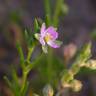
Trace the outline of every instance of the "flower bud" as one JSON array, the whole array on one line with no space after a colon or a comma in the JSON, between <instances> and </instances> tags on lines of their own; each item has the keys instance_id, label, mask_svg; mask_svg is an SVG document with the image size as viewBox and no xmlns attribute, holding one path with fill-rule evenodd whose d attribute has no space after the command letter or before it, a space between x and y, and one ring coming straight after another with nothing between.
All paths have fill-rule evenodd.
<instances>
[{"instance_id":1,"label":"flower bud","mask_svg":"<svg viewBox=\"0 0 96 96\"><path fill-rule=\"evenodd\" d=\"M45 86L43 90L43 95L46 96L53 96L54 92L52 86L49 84Z\"/></svg>"},{"instance_id":2,"label":"flower bud","mask_svg":"<svg viewBox=\"0 0 96 96\"><path fill-rule=\"evenodd\" d=\"M31 96L40 96L38 94L34 94Z\"/></svg>"},{"instance_id":3,"label":"flower bud","mask_svg":"<svg viewBox=\"0 0 96 96\"><path fill-rule=\"evenodd\" d=\"M85 67L95 70L96 68L96 60L89 60L85 66Z\"/></svg>"},{"instance_id":4,"label":"flower bud","mask_svg":"<svg viewBox=\"0 0 96 96\"><path fill-rule=\"evenodd\" d=\"M61 81L61 85L64 89L64 87L69 87L68 81L69 82L71 80L73 80L73 75L74 75L71 71L65 70L62 76Z\"/></svg>"},{"instance_id":5,"label":"flower bud","mask_svg":"<svg viewBox=\"0 0 96 96\"><path fill-rule=\"evenodd\" d=\"M82 87L82 83L78 80L73 80L71 83L71 87L73 91L77 92L81 90Z\"/></svg>"}]
</instances>

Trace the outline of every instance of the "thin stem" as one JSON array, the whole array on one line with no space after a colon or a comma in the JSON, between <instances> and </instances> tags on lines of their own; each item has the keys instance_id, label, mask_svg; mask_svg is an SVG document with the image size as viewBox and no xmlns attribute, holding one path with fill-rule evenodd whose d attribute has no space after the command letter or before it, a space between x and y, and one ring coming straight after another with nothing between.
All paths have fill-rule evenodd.
<instances>
[{"instance_id":1,"label":"thin stem","mask_svg":"<svg viewBox=\"0 0 96 96\"><path fill-rule=\"evenodd\" d=\"M33 51L34 49L34 47L32 47L28 49L28 53L27 60L29 62Z\"/></svg>"},{"instance_id":2,"label":"thin stem","mask_svg":"<svg viewBox=\"0 0 96 96\"><path fill-rule=\"evenodd\" d=\"M45 10L46 16L46 20L48 21L46 21L48 26L52 24L51 20L52 22L51 17L51 11L50 0L44 0ZM48 79L47 77L49 83L51 80L51 73L52 65L51 67L52 61L51 57L52 59L52 50L50 48L49 53L47 59L47 71Z\"/></svg>"},{"instance_id":3,"label":"thin stem","mask_svg":"<svg viewBox=\"0 0 96 96\"><path fill-rule=\"evenodd\" d=\"M27 79L28 72L27 74L27 72L23 72L23 77L22 78L23 82L21 88L21 96L23 93L26 85Z\"/></svg>"},{"instance_id":4,"label":"thin stem","mask_svg":"<svg viewBox=\"0 0 96 96\"><path fill-rule=\"evenodd\" d=\"M47 16L47 21L49 22L47 22L49 26L51 23L51 11L50 0L44 0L44 3L45 7L44 5L45 9L45 13Z\"/></svg>"},{"instance_id":5,"label":"thin stem","mask_svg":"<svg viewBox=\"0 0 96 96\"><path fill-rule=\"evenodd\" d=\"M27 80L27 76L31 69L33 68L34 64L36 64L42 57L42 56L41 54L38 58L38 60L35 60L32 64L30 63L26 66L26 70L23 70L23 77L22 78L23 82L21 88L21 95L23 96L23 93L25 93L24 90L26 88ZM31 57L30 53L28 56L27 60L31 59L28 57ZM32 50L29 50L29 53L31 52L32 54Z\"/></svg>"},{"instance_id":6,"label":"thin stem","mask_svg":"<svg viewBox=\"0 0 96 96\"><path fill-rule=\"evenodd\" d=\"M52 62L53 64L52 60L53 62L52 57L53 55L52 50L53 49L49 49L49 53L47 59L47 69L48 81L50 84L52 77L52 72L53 74L52 67Z\"/></svg>"},{"instance_id":7,"label":"thin stem","mask_svg":"<svg viewBox=\"0 0 96 96\"><path fill-rule=\"evenodd\" d=\"M23 80L21 88L21 92L20 90L22 96L24 92L25 94L24 89L26 88L27 80L27 76L29 72L29 68L28 70L27 67L28 65L29 65L30 59L33 51L34 49L34 47L32 47L28 49L28 53L26 61L28 62L28 64L25 68L23 68L22 72L23 70L23 75L22 80Z\"/></svg>"},{"instance_id":8,"label":"thin stem","mask_svg":"<svg viewBox=\"0 0 96 96\"><path fill-rule=\"evenodd\" d=\"M27 69L27 71L33 70L32 69L34 66L35 65L38 63L40 63L38 62L42 59L43 55L42 53L39 57L36 58L39 58L35 60L26 67Z\"/></svg>"},{"instance_id":9,"label":"thin stem","mask_svg":"<svg viewBox=\"0 0 96 96\"><path fill-rule=\"evenodd\" d=\"M24 67L24 57L23 50L19 43L17 41L17 49L19 53L20 57L20 63L22 68L24 69L25 65Z\"/></svg>"},{"instance_id":10,"label":"thin stem","mask_svg":"<svg viewBox=\"0 0 96 96\"><path fill-rule=\"evenodd\" d=\"M91 48L91 44L90 43L84 46L78 55L75 62L73 64L68 70L64 72L64 73L61 79L61 82L60 81L59 88L58 88L59 90L58 90L58 93L60 93L61 94L60 91L61 90L60 88L63 88L63 89L66 88L66 86L65 86L66 84L70 83L70 81L74 80L74 77L80 71L80 69L82 66L80 65L85 64L86 62L90 57L91 56L90 48ZM67 85L67 87L69 86ZM64 84L65 84L65 85Z\"/></svg>"},{"instance_id":11,"label":"thin stem","mask_svg":"<svg viewBox=\"0 0 96 96\"><path fill-rule=\"evenodd\" d=\"M62 4L63 2L63 0L57 0L55 10L53 17L53 24L56 28L58 26L59 18L60 13Z\"/></svg>"}]
</instances>

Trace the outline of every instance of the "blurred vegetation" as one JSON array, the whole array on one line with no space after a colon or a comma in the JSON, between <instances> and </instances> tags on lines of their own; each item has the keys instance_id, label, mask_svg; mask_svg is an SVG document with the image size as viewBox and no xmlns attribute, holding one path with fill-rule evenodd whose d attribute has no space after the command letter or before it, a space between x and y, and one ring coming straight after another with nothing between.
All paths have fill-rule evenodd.
<instances>
[{"instance_id":1,"label":"blurred vegetation","mask_svg":"<svg viewBox=\"0 0 96 96\"><path fill-rule=\"evenodd\" d=\"M15 6L15 0L9 2L9 1L5 0L5 5L3 4L1 7L3 6L6 10L9 9L9 11L4 12L9 14L6 15L6 13L4 17L2 13L1 15L2 19L1 17L0 30L0 67L0 75L1 79L0 88L0 96L13 96L12 92L10 92L10 90L7 85L3 80L5 80L2 78L6 75L8 76L9 80L12 80L12 76L10 75L12 72L11 67L9 66L14 66L16 69L17 74L20 80L18 81L22 82L21 78L22 76L22 71L19 63L20 59L19 56L18 51L16 48L16 44L18 40L20 44L23 52L24 54L24 58L28 57L27 56L28 50L28 46L32 44L33 46L32 42L34 42L34 38L31 38L35 32L39 32L39 30L37 27L38 25L34 26L34 19L35 21L36 19L35 24L38 21L40 27L42 23L42 22L46 21L47 26L52 25L58 28L58 26L61 27L59 24L60 24L59 20L63 21L62 20L63 16L67 14L69 11L68 7L64 2L64 0L57 0L57 2L54 0L52 5L51 7L49 1L52 1L50 0L44 0L44 2L45 7L43 8L41 6L40 13L41 14L37 14L35 11L31 13L30 9L31 10L37 10L36 8L29 8L31 5L28 8L26 1L22 1L22 0L18 3L16 3L17 5L16 9L14 8L9 8L10 7L10 2L12 3L13 7ZM61 77L62 77L62 71L68 68L72 65L74 60L78 53L76 52L79 50L77 45L75 44L70 47L69 45L66 45L68 52L64 51L65 46L64 45L59 49L54 50L54 51L50 49L49 53L46 55L47 54L42 54L39 59L33 67L33 68L28 75L28 81L30 81L29 92L28 91L29 95L27 96L31 96L34 93L40 94L42 96L42 90L45 84L50 83L55 90L57 91L58 83L59 82ZM84 78L82 76L88 77L88 75L96 74L96 71L89 68L88 68L82 67L84 68L81 68L79 73L75 76L76 79L80 79ZM35 60L36 56L37 57L39 56L37 55L42 53L40 45L38 44L33 53L31 57L31 62ZM29 39L28 43L24 36L26 32L25 31L30 32L28 33L29 35L31 40L30 41L28 36L28 41ZM29 3L32 3L38 6L38 4L37 5L35 4L39 1L34 1L34 2L30 0ZM96 35L95 37L96 32L93 32L92 37L95 40ZM64 43L67 42L68 42L66 38L63 37ZM67 91L71 94L73 93L71 91ZM91 96L95 96L96 95L92 95L92 92L88 92L91 93ZM4 1L0 1L1 2L0 6L3 2L4 3ZM20 4L23 6L19 6L18 8L18 4ZM40 6L43 5L42 3L39 4L41 4ZM53 5L57 4L54 7ZM62 30L62 32L60 34L64 32ZM70 44L72 43L70 40ZM73 51L74 49L74 53L72 53ZM43 2L42 0L40 2ZM39 7L38 7L38 11L39 9ZM1 10L4 11L4 10L5 9ZM36 44L38 43L36 42L35 42ZM83 85L86 86L88 85ZM80 95L75 95L78 96ZM44 10L44 9L45 8L45 11Z\"/></svg>"}]
</instances>

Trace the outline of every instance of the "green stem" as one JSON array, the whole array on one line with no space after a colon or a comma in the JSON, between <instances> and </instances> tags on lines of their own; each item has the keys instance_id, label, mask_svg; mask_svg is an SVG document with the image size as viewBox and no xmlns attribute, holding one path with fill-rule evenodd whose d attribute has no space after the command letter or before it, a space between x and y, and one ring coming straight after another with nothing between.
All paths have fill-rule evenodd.
<instances>
[{"instance_id":1,"label":"green stem","mask_svg":"<svg viewBox=\"0 0 96 96\"><path fill-rule=\"evenodd\" d=\"M68 70L64 71L64 73L61 79L61 86L65 87L64 86L64 84L66 84L70 83L70 81L74 80L74 76L79 72L81 67L83 67L81 65L86 63L86 61L90 58L91 54L90 48L91 50L91 44L89 43L90 44L86 44L82 49L78 55L75 62L73 64Z\"/></svg>"},{"instance_id":2,"label":"green stem","mask_svg":"<svg viewBox=\"0 0 96 96\"><path fill-rule=\"evenodd\" d=\"M28 72L31 70L32 70L33 67L37 64L38 64L41 59L42 59L43 55L42 53L39 57L36 58L39 58L35 60L26 67Z\"/></svg>"},{"instance_id":3,"label":"green stem","mask_svg":"<svg viewBox=\"0 0 96 96\"><path fill-rule=\"evenodd\" d=\"M23 50L19 43L18 44L18 41L16 46L20 56L20 63L22 68L24 69L25 65L24 64L24 57Z\"/></svg>"},{"instance_id":4,"label":"green stem","mask_svg":"<svg viewBox=\"0 0 96 96\"><path fill-rule=\"evenodd\" d=\"M64 0L57 0L55 10L53 17L53 24L56 28L58 26L59 18L60 13L62 4Z\"/></svg>"},{"instance_id":5,"label":"green stem","mask_svg":"<svg viewBox=\"0 0 96 96\"><path fill-rule=\"evenodd\" d=\"M52 67L52 62L53 64L52 59L52 55L53 57L52 53L52 49L50 47L49 52L47 59L47 69L48 81L50 83L52 79L52 72L53 74Z\"/></svg>"},{"instance_id":6,"label":"green stem","mask_svg":"<svg viewBox=\"0 0 96 96\"><path fill-rule=\"evenodd\" d=\"M27 79L28 72L27 74L27 72L23 72L23 77L22 78L23 82L21 88L21 94L22 96L24 92L25 94L24 90L26 85Z\"/></svg>"},{"instance_id":7,"label":"green stem","mask_svg":"<svg viewBox=\"0 0 96 96\"><path fill-rule=\"evenodd\" d=\"M28 65L27 64L25 68L23 68L22 72L23 70L23 77L22 78L23 82L22 83L20 92L22 93L19 93L23 96L25 92L24 91L26 87L27 81L27 76L29 72L29 69L27 69L27 65L28 66L30 63L29 64L32 53L34 49L34 47L32 47L28 49L28 53L26 61L28 62Z\"/></svg>"},{"instance_id":8,"label":"green stem","mask_svg":"<svg viewBox=\"0 0 96 96\"><path fill-rule=\"evenodd\" d=\"M44 5L45 9L45 13L47 16L47 21L49 22L47 22L49 26L51 23L51 11L50 0L44 0L44 3L45 7Z\"/></svg>"},{"instance_id":9,"label":"green stem","mask_svg":"<svg viewBox=\"0 0 96 96\"><path fill-rule=\"evenodd\" d=\"M28 53L27 60L29 62L33 51L34 49L34 47L32 47L28 49Z\"/></svg>"}]
</instances>

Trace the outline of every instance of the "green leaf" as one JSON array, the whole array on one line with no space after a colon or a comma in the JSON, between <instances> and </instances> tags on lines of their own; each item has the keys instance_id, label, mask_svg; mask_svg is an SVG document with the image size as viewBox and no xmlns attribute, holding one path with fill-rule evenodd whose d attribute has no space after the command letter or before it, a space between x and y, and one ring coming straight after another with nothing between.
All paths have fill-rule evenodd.
<instances>
[{"instance_id":1,"label":"green leaf","mask_svg":"<svg viewBox=\"0 0 96 96\"><path fill-rule=\"evenodd\" d=\"M60 46L64 43L61 41L57 40L53 41L58 45Z\"/></svg>"},{"instance_id":2,"label":"green leaf","mask_svg":"<svg viewBox=\"0 0 96 96\"><path fill-rule=\"evenodd\" d=\"M19 93L20 92L16 90L16 88L12 82L10 81L9 80L5 75L4 78L12 91L13 91L14 96L20 96Z\"/></svg>"},{"instance_id":3,"label":"green leaf","mask_svg":"<svg viewBox=\"0 0 96 96\"><path fill-rule=\"evenodd\" d=\"M58 26L59 20L59 16L61 12L61 7L64 2L64 0L56 0L56 4L53 17L53 24L56 28Z\"/></svg>"},{"instance_id":4,"label":"green leaf","mask_svg":"<svg viewBox=\"0 0 96 96\"><path fill-rule=\"evenodd\" d=\"M50 2L51 4L50 0L42 0L44 1L44 5L45 9L44 7L45 11L46 16L47 14L46 18L47 16L46 22L49 26L51 23L51 10L52 12L51 7L51 6Z\"/></svg>"},{"instance_id":5,"label":"green leaf","mask_svg":"<svg viewBox=\"0 0 96 96\"><path fill-rule=\"evenodd\" d=\"M37 19L35 19L34 24L34 32L38 32L39 28L39 25Z\"/></svg>"},{"instance_id":6,"label":"green leaf","mask_svg":"<svg viewBox=\"0 0 96 96\"><path fill-rule=\"evenodd\" d=\"M26 41L30 40L29 39L29 35L27 29L25 29L24 34Z\"/></svg>"},{"instance_id":7,"label":"green leaf","mask_svg":"<svg viewBox=\"0 0 96 96\"><path fill-rule=\"evenodd\" d=\"M4 79L8 85L11 89L13 88L12 85L11 81L5 76L4 75Z\"/></svg>"},{"instance_id":8,"label":"green leaf","mask_svg":"<svg viewBox=\"0 0 96 96\"><path fill-rule=\"evenodd\" d=\"M71 81L72 79L73 81L73 74L71 74L69 70L68 71L67 69L63 71L62 74L61 82L62 86L67 82L67 83Z\"/></svg>"},{"instance_id":9,"label":"green leaf","mask_svg":"<svg viewBox=\"0 0 96 96\"><path fill-rule=\"evenodd\" d=\"M26 29L24 33L25 40L27 44L28 47L30 47L34 46L36 42L35 43L34 32L31 31L31 29Z\"/></svg>"},{"instance_id":10,"label":"green leaf","mask_svg":"<svg viewBox=\"0 0 96 96\"><path fill-rule=\"evenodd\" d=\"M17 41L16 46L19 53L20 59L20 63L23 69L24 67L24 56L23 51L19 43Z\"/></svg>"},{"instance_id":11,"label":"green leaf","mask_svg":"<svg viewBox=\"0 0 96 96\"><path fill-rule=\"evenodd\" d=\"M78 60L82 62L86 62L86 60L88 60L91 56L91 42L89 42L89 43L84 45L84 46L80 52L77 58L77 62Z\"/></svg>"},{"instance_id":12,"label":"green leaf","mask_svg":"<svg viewBox=\"0 0 96 96\"><path fill-rule=\"evenodd\" d=\"M20 88L18 80L18 77L15 69L12 67L11 70L12 68L12 73L13 83L15 83L15 88L19 89Z\"/></svg>"},{"instance_id":13,"label":"green leaf","mask_svg":"<svg viewBox=\"0 0 96 96\"><path fill-rule=\"evenodd\" d=\"M40 34L37 33L35 34L34 35L37 40L41 39L40 38Z\"/></svg>"},{"instance_id":14,"label":"green leaf","mask_svg":"<svg viewBox=\"0 0 96 96\"><path fill-rule=\"evenodd\" d=\"M23 92L22 91L21 96L26 96L26 94L28 90L29 82L26 82Z\"/></svg>"},{"instance_id":15,"label":"green leaf","mask_svg":"<svg viewBox=\"0 0 96 96\"><path fill-rule=\"evenodd\" d=\"M51 24L50 16L47 14L45 18L45 20L46 26L50 26Z\"/></svg>"}]
</instances>

